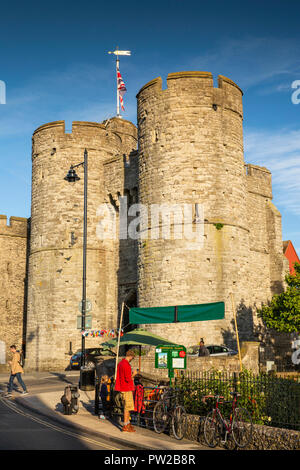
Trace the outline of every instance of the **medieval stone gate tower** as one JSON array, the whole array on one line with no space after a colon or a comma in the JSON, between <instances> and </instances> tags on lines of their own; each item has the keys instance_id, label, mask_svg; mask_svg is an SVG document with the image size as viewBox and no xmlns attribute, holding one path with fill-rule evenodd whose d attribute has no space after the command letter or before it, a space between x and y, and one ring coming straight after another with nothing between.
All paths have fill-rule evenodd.
<instances>
[{"instance_id":1,"label":"medieval stone gate tower","mask_svg":"<svg viewBox=\"0 0 300 470\"><path fill-rule=\"evenodd\" d=\"M87 295L93 306L93 328L100 328L104 326L112 328L115 324L115 315L118 309L117 294L118 249L114 241L101 240L97 236L97 212L100 205L108 201L109 195L105 189L104 181L105 163L114 157L122 161L136 145L136 129L129 121L114 120L105 124L82 122L73 122L71 133L66 133L64 121L46 124L37 129L33 136L32 165L32 206L28 282L28 304L26 352L27 368L41 370L66 367L68 360L67 354L71 342L75 351L80 345L80 332L77 328L77 317L80 313L78 305L81 299L83 232L83 171L78 168L77 172L81 179L73 184L66 182L64 178L71 164L75 165L83 161L84 148L88 150L88 227L87 266L88 272ZM110 195L113 198L117 198L117 194Z\"/></svg>"},{"instance_id":2,"label":"medieval stone gate tower","mask_svg":"<svg viewBox=\"0 0 300 470\"><path fill-rule=\"evenodd\" d=\"M180 240L149 240L141 245L139 264L139 279L138 292L141 306L197 304L206 302L225 301L226 306L230 305L228 296L235 286L239 297L248 300L249 240L249 230L247 221L244 161L243 157L242 92L231 80L219 76L219 88L214 88L212 74L204 72L183 72L168 74L166 90L162 90L162 79L154 80L143 87L138 95L139 157L139 175L140 201L147 205L156 204L198 204L203 207L204 229L203 245L197 249L185 236ZM199 341L199 336L222 343L221 329L225 324L219 321L211 324L181 325L180 332L177 325L169 325L169 334L180 341ZM217 230L215 224L222 224L222 230Z\"/></svg>"},{"instance_id":3,"label":"medieval stone gate tower","mask_svg":"<svg viewBox=\"0 0 300 470\"><path fill-rule=\"evenodd\" d=\"M162 81L160 77L145 85L138 94L139 166L139 201L149 207L153 204L188 204L202 206L204 223L203 246L199 250L193 248L193 243L184 237L179 240L150 239L140 242L138 266L138 292L139 306L146 307L192 304L220 301L224 301L226 308L225 320L193 324L164 326L164 334L184 344L197 344L199 337L205 337L206 341L221 344L233 340L233 318L231 297L232 293L239 313L241 334L243 338L253 339L258 326L254 308L270 298L274 292L282 287L283 264L280 215L271 202L272 194L270 172L264 168L245 165L243 146L243 121L242 92L234 82L223 76L218 76L218 88L214 88L212 74L205 72L181 72L167 75L167 89L162 89ZM147 230L153 229L150 216ZM159 333L160 329L158 325L150 327Z\"/></svg>"},{"instance_id":4,"label":"medieval stone gate tower","mask_svg":"<svg viewBox=\"0 0 300 470\"><path fill-rule=\"evenodd\" d=\"M87 296L92 302L93 329L117 328L121 302L126 299L141 307L176 305L224 301L226 307L225 320L164 326L163 335L160 326L151 327L154 332L187 346L198 343L200 336L208 342L232 344L234 340L230 294L233 293L238 313L241 339L251 340L258 332L258 322L255 314L256 308L281 289L286 268L282 251L281 216L272 203L271 175L268 169L244 163L242 91L234 82L223 76L218 77L218 86L214 87L212 74L205 72L180 72L167 75L167 88L162 90L162 79L157 78L146 84L137 95L137 129L131 122L116 118L101 123L73 122L72 132L67 134L63 120L43 125L33 133L32 207L30 240L28 258L28 280L26 330L26 357L28 370L63 369L68 364L70 343L75 351L81 344L80 332L77 328L78 305L81 299L82 264L83 175L78 168L79 181L73 184L67 183L64 178L71 164L81 163L85 147L89 156ZM98 236L99 206L105 204L120 222L120 196L127 196L128 207L137 202L148 208L147 226L141 226L141 238L137 240L126 237L105 239ZM202 223L202 247L194 247L189 238L163 237L166 221L163 217L154 220L151 216L151 207L181 207L186 204L191 208L194 217L189 222L193 231ZM99 346L100 338L88 338L87 346ZM171 233L179 229L173 215L171 219ZM196 218L199 207L203 213L203 219ZM160 234L152 238L153 230Z\"/></svg>"}]
</instances>

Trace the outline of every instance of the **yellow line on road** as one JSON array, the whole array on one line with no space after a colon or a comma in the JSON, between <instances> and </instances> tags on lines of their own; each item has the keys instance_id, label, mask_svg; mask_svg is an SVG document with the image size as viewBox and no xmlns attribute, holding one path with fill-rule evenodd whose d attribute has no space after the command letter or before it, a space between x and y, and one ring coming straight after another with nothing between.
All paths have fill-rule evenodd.
<instances>
[{"instance_id":1,"label":"yellow line on road","mask_svg":"<svg viewBox=\"0 0 300 470\"><path fill-rule=\"evenodd\" d=\"M0 399L2 403L15 412L34 421L47 427L72 437L80 438L81 440L91 443L108 450L121 450L116 447L112 447L106 444L100 443L95 440L70 431L66 430L55 425L51 424L24 411L18 408L16 404L6 399Z\"/></svg>"}]
</instances>

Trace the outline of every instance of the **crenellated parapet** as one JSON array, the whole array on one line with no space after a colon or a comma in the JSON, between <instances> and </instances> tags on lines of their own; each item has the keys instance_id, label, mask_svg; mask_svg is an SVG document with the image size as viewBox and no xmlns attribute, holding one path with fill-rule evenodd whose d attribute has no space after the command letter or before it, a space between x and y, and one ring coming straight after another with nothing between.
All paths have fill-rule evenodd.
<instances>
[{"instance_id":1,"label":"crenellated parapet","mask_svg":"<svg viewBox=\"0 0 300 470\"><path fill-rule=\"evenodd\" d=\"M11 216L9 219L9 224L7 224L7 216L5 215L0 215L0 236L16 237L27 238L28 232L28 219L19 217Z\"/></svg>"},{"instance_id":2,"label":"crenellated parapet","mask_svg":"<svg viewBox=\"0 0 300 470\"><path fill-rule=\"evenodd\" d=\"M194 71L179 72L167 74L167 88L163 90L161 77L157 77L146 84L142 87L137 95L138 100L142 103L147 100L150 95L155 101L155 94L157 99L166 99L171 96L178 96L178 98L185 99L187 104L191 106L204 106L213 107L216 111L218 107L226 110L230 110L237 113L242 117L243 115L242 99L243 93L237 84L230 79L221 75L218 78L218 88L214 87L212 74L210 72Z\"/></svg>"},{"instance_id":3,"label":"crenellated parapet","mask_svg":"<svg viewBox=\"0 0 300 470\"><path fill-rule=\"evenodd\" d=\"M57 121L45 124L39 127L34 131L32 139L32 156L33 160L43 152L47 152L50 157L55 155L58 150L73 145L83 148L103 148L108 154L108 158L118 155L128 154L137 148L137 127L129 121L116 118L112 118L102 123L82 121L73 121L71 132L67 132L65 126L65 121Z\"/></svg>"},{"instance_id":4,"label":"crenellated parapet","mask_svg":"<svg viewBox=\"0 0 300 470\"><path fill-rule=\"evenodd\" d=\"M137 150L137 129L135 125L131 122L127 120L118 118L111 118L104 122L104 124L107 130L112 131L116 133L120 136L122 143L123 149L128 154L133 151Z\"/></svg>"},{"instance_id":5,"label":"crenellated parapet","mask_svg":"<svg viewBox=\"0 0 300 470\"><path fill-rule=\"evenodd\" d=\"M247 184L247 188L248 192L256 194L272 199L272 176L270 171L266 168L251 164L245 165L247 178L246 177Z\"/></svg>"},{"instance_id":6,"label":"crenellated parapet","mask_svg":"<svg viewBox=\"0 0 300 470\"><path fill-rule=\"evenodd\" d=\"M108 151L112 155L121 151L122 144L122 140L118 133L113 130L107 130L105 124L93 122L75 121L72 124L72 132L65 132L65 121L57 121L55 122L48 123L37 128L33 134L33 148L32 155L34 159L46 150L52 157L60 148L64 149L66 146L75 145L82 149L87 148L93 148L93 146L100 146Z\"/></svg>"}]
</instances>

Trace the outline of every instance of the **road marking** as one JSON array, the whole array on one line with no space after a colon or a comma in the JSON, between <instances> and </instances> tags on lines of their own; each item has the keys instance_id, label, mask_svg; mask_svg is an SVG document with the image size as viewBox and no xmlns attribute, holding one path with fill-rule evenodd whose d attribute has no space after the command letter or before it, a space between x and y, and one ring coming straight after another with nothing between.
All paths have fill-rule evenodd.
<instances>
[{"instance_id":1,"label":"road marking","mask_svg":"<svg viewBox=\"0 0 300 470\"><path fill-rule=\"evenodd\" d=\"M35 417L28 413L18 408L17 405L9 400L0 398L0 400L2 403L13 411L21 415L34 421L47 427L62 433L90 443L95 444L100 447L104 448L108 450L122 450L116 447L112 447L106 444L100 443L95 440L70 431L66 430L55 425L49 423L39 418Z\"/></svg>"}]
</instances>

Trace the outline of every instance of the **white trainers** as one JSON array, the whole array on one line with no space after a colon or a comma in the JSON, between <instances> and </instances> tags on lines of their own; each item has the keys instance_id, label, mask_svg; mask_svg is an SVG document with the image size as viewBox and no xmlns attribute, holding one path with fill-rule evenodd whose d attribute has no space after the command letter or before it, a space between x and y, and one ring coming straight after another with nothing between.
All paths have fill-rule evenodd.
<instances>
[{"instance_id":1,"label":"white trainers","mask_svg":"<svg viewBox=\"0 0 300 470\"><path fill-rule=\"evenodd\" d=\"M24 391L23 390L22 395L27 395L28 393L28 391Z\"/></svg>"}]
</instances>

